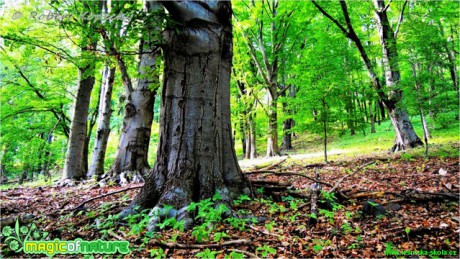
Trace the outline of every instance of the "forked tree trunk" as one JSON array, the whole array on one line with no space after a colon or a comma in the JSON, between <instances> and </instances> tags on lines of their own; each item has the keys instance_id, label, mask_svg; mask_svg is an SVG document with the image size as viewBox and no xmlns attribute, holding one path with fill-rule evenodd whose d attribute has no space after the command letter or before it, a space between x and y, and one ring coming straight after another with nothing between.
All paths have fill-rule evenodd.
<instances>
[{"instance_id":1,"label":"forked tree trunk","mask_svg":"<svg viewBox=\"0 0 460 259\"><path fill-rule=\"evenodd\" d=\"M396 137L395 142L392 148L393 151L423 145L423 143L416 134L410 121L406 110L401 107L403 95L401 90L398 85L400 78L397 55L396 40L397 32L394 32L388 19L387 14L388 7L383 0L374 0L375 10L382 48L382 56L386 82L386 89L383 88L376 74L373 66L360 39L354 29L348 12L348 8L345 1L339 1L345 20L346 28L323 9L315 0L311 0L316 7L342 31L345 36L354 42L358 50L367 70L372 83L377 91L380 99L389 113L392 122ZM397 27L398 29L403 17L403 13L407 0L403 5L403 10L400 16Z\"/></svg>"},{"instance_id":2,"label":"forked tree trunk","mask_svg":"<svg viewBox=\"0 0 460 259\"><path fill-rule=\"evenodd\" d=\"M398 55L396 41L396 36L390 24L385 8L385 4L383 0L374 0L375 7L383 11L377 11L375 12L382 49L382 57L385 74L386 85L389 91L387 98L384 102L389 111L389 115L396 133L395 143L391 150L395 152L397 151L422 145L424 144L417 135L413 127L405 108L400 107L403 96L402 90L399 87L400 77L400 73L398 65Z\"/></svg>"},{"instance_id":3,"label":"forked tree trunk","mask_svg":"<svg viewBox=\"0 0 460 259\"><path fill-rule=\"evenodd\" d=\"M128 98L128 102L125 107L125 112L122 130L115 159L108 173L111 178L116 178L123 184L130 182L144 182L143 175L145 175L150 167L148 163L148 153L151 131L151 127L153 119L153 109L156 90L152 91L149 86L155 82L153 75L147 77L139 80L138 87L131 92ZM155 65L156 54L144 54L151 57L141 59L140 67L148 68L149 73L151 74Z\"/></svg>"},{"instance_id":4,"label":"forked tree trunk","mask_svg":"<svg viewBox=\"0 0 460 259\"><path fill-rule=\"evenodd\" d=\"M95 81L94 73L95 65L92 61L88 61L88 64L78 69L79 78L78 82L76 100L75 100L73 116L70 132L66 157L62 179L79 180L85 177L86 171L85 173L82 167L83 155L87 131L87 125L88 111L90 102L91 94ZM92 44L82 49L82 53L88 50L93 50L96 48L96 44Z\"/></svg>"},{"instance_id":5,"label":"forked tree trunk","mask_svg":"<svg viewBox=\"0 0 460 259\"><path fill-rule=\"evenodd\" d=\"M110 120L112 112L111 106L112 92L115 74L115 68L110 68L105 65L102 77L103 79L100 99L99 116L95 142L91 165L89 171L87 175L88 177L97 176L101 176L104 172L104 162L107 145L110 132Z\"/></svg>"},{"instance_id":6,"label":"forked tree trunk","mask_svg":"<svg viewBox=\"0 0 460 259\"><path fill-rule=\"evenodd\" d=\"M156 92L158 88L158 75L155 71L156 62L159 52L154 45L156 41L154 35L152 26L147 25L151 32L148 40L142 39L140 45L140 59L138 69L138 76L137 87L126 87L127 103L125 107L125 112L122 130L116 155L114 162L107 174L103 178L116 180L121 184L144 182L144 178L147 174L150 167L148 163L148 154L153 118L153 111ZM158 4L154 2L144 2L144 11L151 12L158 10ZM130 82L124 63L119 61L120 69L127 83Z\"/></svg>"},{"instance_id":7,"label":"forked tree trunk","mask_svg":"<svg viewBox=\"0 0 460 259\"><path fill-rule=\"evenodd\" d=\"M164 57L165 61L160 128L160 138L155 166L150 173L144 186L127 209L121 215L126 215L133 212L138 205L140 209L170 205L180 210L177 217L190 223L191 219L185 209L191 202L212 197L218 191L226 203L239 195L251 193L250 184L240 170L233 145L230 118L230 76L232 61L232 48L231 5L229 1L216 1L184 2L168 1L162 2L173 19L182 26L165 31Z\"/></svg>"}]
</instances>

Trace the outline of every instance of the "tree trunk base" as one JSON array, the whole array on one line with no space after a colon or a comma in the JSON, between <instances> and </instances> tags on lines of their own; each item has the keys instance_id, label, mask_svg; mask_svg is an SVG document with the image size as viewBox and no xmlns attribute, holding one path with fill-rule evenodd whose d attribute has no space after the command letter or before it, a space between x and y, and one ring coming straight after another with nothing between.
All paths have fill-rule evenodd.
<instances>
[{"instance_id":1,"label":"tree trunk base","mask_svg":"<svg viewBox=\"0 0 460 259\"><path fill-rule=\"evenodd\" d=\"M410 143L405 145L404 143L400 143L396 142L395 143L391 149L392 152L397 153L399 151L405 150L413 148L420 146L422 146L425 144L420 140L417 141L412 143Z\"/></svg>"},{"instance_id":2,"label":"tree trunk base","mask_svg":"<svg viewBox=\"0 0 460 259\"><path fill-rule=\"evenodd\" d=\"M55 187L74 187L81 183L81 181L79 181L71 179L61 179L56 182Z\"/></svg>"},{"instance_id":3,"label":"tree trunk base","mask_svg":"<svg viewBox=\"0 0 460 259\"><path fill-rule=\"evenodd\" d=\"M149 168L145 168L141 170L125 171L118 173L109 172L102 176L100 182L99 180L99 185L102 187L110 185L111 186L116 185L125 186L123 185L144 183L145 182L145 178L148 174Z\"/></svg>"}]
</instances>

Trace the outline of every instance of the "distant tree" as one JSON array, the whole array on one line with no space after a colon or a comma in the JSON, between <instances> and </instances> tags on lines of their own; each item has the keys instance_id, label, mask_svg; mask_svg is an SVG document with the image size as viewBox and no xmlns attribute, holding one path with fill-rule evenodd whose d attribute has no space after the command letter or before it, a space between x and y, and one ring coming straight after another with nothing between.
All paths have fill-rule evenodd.
<instances>
[{"instance_id":1,"label":"distant tree","mask_svg":"<svg viewBox=\"0 0 460 259\"><path fill-rule=\"evenodd\" d=\"M347 5L344 0L339 0L341 10L345 21L345 25L341 24L338 20L334 18L319 5L316 1L312 0L312 2L320 12L335 24L347 38L354 42L358 50L368 72L369 77L379 96L389 113L396 136L392 150L395 151L418 146L424 144L417 135L414 130L406 109L402 107L403 95L401 88L399 84L401 78L398 63L398 54L396 40L402 21L407 1L404 2L396 28L391 27L387 12L391 2L387 5L381 0L374 0L376 21L376 24L378 28L382 51L382 58L384 66L386 84L383 88L375 71L375 67L372 63L370 58L362 43L361 39L355 31L350 18Z\"/></svg>"}]
</instances>

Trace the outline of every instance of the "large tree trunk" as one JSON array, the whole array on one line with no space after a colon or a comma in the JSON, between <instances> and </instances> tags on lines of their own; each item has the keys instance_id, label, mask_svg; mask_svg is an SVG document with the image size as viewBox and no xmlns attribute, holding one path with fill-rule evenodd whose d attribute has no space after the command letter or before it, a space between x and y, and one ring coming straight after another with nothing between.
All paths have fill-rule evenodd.
<instances>
[{"instance_id":1,"label":"large tree trunk","mask_svg":"<svg viewBox=\"0 0 460 259\"><path fill-rule=\"evenodd\" d=\"M138 205L140 209L171 205L179 210L178 219L186 219L187 224L192 222L185 209L191 202L212 197L217 191L226 203L244 193L251 194L250 184L240 170L233 145L230 118L230 77L232 58L231 2L217 1L184 2L168 1L162 2L172 17L181 26L166 31L164 50L165 63L160 128L160 139L155 166L149 175L143 188L123 214L125 215L133 212Z\"/></svg>"},{"instance_id":2,"label":"large tree trunk","mask_svg":"<svg viewBox=\"0 0 460 259\"><path fill-rule=\"evenodd\" d=\"M396 133L395 143L391 150L396 151L423 145L423 143L417 135L414 130L406 109L400 106L403 98L402 90L399 87L400 77L400 73L398 65L398 56L395 33L392 28L388 19L384 1L382 0L374 0L375 7L383 11L377 11L375 12L382 49L382 56L385 73L386 86L388 90L388 94L387 99L383 101L389 111L389 115Z\"/></svg>"},{"instance_id":3,"label":"large tree trunk","mask_svg":"<svg viewBox=\"0 0 460 259\"><path fill-rule=\"evenodd\" d=\"M83 155L87 131L87 124L88 112L92 90L95 82L94 72L95 66L94 62L88 61L88 64L78 69L79 79L77 89L77 93L74 106L73 119L72 119L67 151L62 179L80 180L85 177L85 173L82 167ZM96 44L92 44L82 49L83 53L89 50L93 50L96 48Z\"/></svg>"},{"instance_id":4,"label":"large tree trunk","mask_svg":"<svg viewBox=\"0 0 460 259\"><path fill-rule=\"evenodd\" d=\"M125 107L125 112L122 130L115 159L107 176L118 178L123 185L127 182L143 182L143 175L145 175L150 167L148 163L148 153L151 131L151 127L153 119L153 108L156 90L152 91L150 88L150 84L155 82L153 76L149 76L150 80L140 78L138 86L128 97L128 102ZM149 54L150 58L141 58L141 63L140 67L144 66L153 69L155 65L156 54Z\"/></svg>"},{"instance_id":5,"label":"large tree trunk","mask_svg":"<svg viewBox=\"0 0 460 259\"><path fill-rule=\"evenodd\" d=\"M113 179L122 184L144 182L144 178L147 174L150 167L148 163L148 154L153 118L153 110L156 92L159 84L158 73L154 72L159 51L155 45L154 32L155 28L150 27L150 32L148 40L142 39L140 45L140 59L138 69L138 76L137 87L133 87L129 85L130 80L125 67L123 60L119 59L119 64L124 80L128 84L125 91L127 96L127 103L125 107L125 111L122 130L115 159L108 173L103 177L107 179ZM146 12L152 12L158 9L158 4L154 2L146 2L144 8Z\"/></svg>"},{"instance_id":6,"label":"large tree trunk","mask_svg":"<svg viewBox=\"0 0 460 259\"><path fill-rule=\"evenodd\" d=\"M104 164L105 154L108 142L110 131L110 120L112 112L111 106L112 92L115 74L115 68L110 68L105 65L102 77L103 81L101 87L101 91L99 113L98 125L91 165L87 177L96 176L101 176L104 172Z\"/></svg>"}]
</instances>

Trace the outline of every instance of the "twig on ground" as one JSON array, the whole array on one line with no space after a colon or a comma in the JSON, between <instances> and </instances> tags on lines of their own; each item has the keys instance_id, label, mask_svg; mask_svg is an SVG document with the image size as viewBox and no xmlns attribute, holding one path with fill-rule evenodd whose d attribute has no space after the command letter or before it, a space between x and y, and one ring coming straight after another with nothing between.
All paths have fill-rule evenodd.
<instances>
[{"instance_id":1,"label":"twig on ground","mask_svg":"<svg viewBox=\"0 0 460 259\"><path fill-rule=\"evenodd\" d=\"M119 240L124 241L122 240L126 240L115 233L114 234L113 230L109 229L107 232L108 234L118 239Z\"/></svg>"},{"instance_id":2,"label":"twig on ground","mask_svg":"<svg viewBox=\"0 0 460 259\"><path fill-rule=\"evenodd\" d=\"M259 259L261 257L259 257L255 254L251 253L247 251L235 249L228 249L228 251L237 252L237 253L241 253L249 257L250 258L255 258Z\"/></svg>"},{"instance_id":3,"label":"twig on ground","mask_svg":"<svg viewBox=\"0 0 460 259\"><path fill-rule=\"evenodd\" d=\"M66 209L66 211L72 211L80 208L87 203L88 203L97 199L98 199L109 196L115 194L131 190L138 189L142 188L143 185L139 186L137 186L131 187L116 191L108 193L101 195L95 197L84 201L77 206L73 208L69 209Z\"/></svg>"},{"instance_id":4,"label":"twig on ground","mask_svg":"<svg viewBox=\"0 0 460 259\"><path fill-rule=\"evenodd\" d=\"M151 245L164 246L169 248L184 249L194 249L213 248L217 248L227 246L238 245L242 245L251 243L251 240L247 239L241 239L237 240L233 240L225 242L220 243L204 244L187 244L173 243L165 242L155 243Z\"/></svg>"},{"instance_id":5,"label":"twig on ground","mask_svg":"<svg viewBox=\"0 0 460 259\"><path fill-rule=\"evenodd\" d=\"M283 237L282 236L274 233L270 233L269 231L262 229L257 228L251 225L250 224L250 228L254 230L264 234L267 235L273 236L279 238Z\"/></svg>"},{"instance_id":6,"label":"twig on ground","mask_svg":"<svg viewBox=\"0 0 460 259\"><path fill-rule=\"evenodd\" d=\"M286 157L285 159L282 159L282 160L268 166L261 168L250 171L248 172L256 172L268 170L272 169L277 166L285 162L286 161Z\"/></svg>"},{"instance_id":7,"label":"twig on ground","mask_svg":"<svg viewBox=\"0 0 460 259\"><path fill-rule=\"evenodd\" d=\"M366 163L358 167L353 173L349 174L348 174L344 176L340 179L339 180L334 186L334 187L327 192L330 193L331 193L338 188L343 181L350 176L351 176L359 172L365 167L374 163L375 163L375 161L371 161L371 162Z\"/></svg>"},{"instance_id":8,"label":"twig on ground","mask_svg":"<svg viewBox=\"0 0 460 259\"><path fill-rule=\"evenodd\" d=\"M291 175L294 176L299 176L310 180L324 185L332 188L333 186L333 185L326 182L321 181L316 179L312 177L310 177L300 173L290 172L278 172L267 170L262 170L264 171L260 171L254 172L256 171L245 172L246 175L255 174L266 174L283 175L287 176Z\"/></svg>"}]
</instances>

